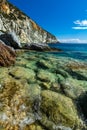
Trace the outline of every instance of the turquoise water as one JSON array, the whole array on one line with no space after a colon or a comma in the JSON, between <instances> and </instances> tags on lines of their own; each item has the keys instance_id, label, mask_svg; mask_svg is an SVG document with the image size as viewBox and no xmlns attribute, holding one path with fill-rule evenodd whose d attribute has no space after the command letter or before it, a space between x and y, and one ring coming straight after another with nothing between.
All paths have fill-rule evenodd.
<instances>
[{"instance_id":1,"label":"turquoise water","mask_svg":"<svg viewBox=\"0 0 87 130\"><path fill-rule=\"evenodd\" d=\"M87 44L79 44L65 43L59 43L61 44L57 43L59 44L50 44L49 43L50 47L58 48L62 50L62 52L58 52L57 54L57 52L53 52L54 55L59 56L68 57L81 60L84 61L86 61L87 63Z\"/></svg>"}]
</instances>

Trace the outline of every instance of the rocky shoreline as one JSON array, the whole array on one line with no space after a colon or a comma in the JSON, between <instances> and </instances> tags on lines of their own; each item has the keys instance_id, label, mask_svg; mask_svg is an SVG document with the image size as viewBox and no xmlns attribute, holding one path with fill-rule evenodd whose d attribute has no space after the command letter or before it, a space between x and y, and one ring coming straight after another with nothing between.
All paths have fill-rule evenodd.
<instances>
[{"instance_id":1,"label":"rocky shoreline","mask_svg":"<svg viewBox=\"0 0 87 130\"><path fill-rule=\"evenodd\" d=\"M0 124L1 128L0 130L87 130L86 121L87 112L86 109L86 105L87 77L87 64L70 58L66 58L62 57L60 58L48 53L44 52L21 52L20 54L18 53L17 55L15 64L9 67L0 67L0 120Z\"/></svg>"},{"instance_id":2,"label":"rocky shoreline","mask_svg":"<svg viewBox=\"0 0 87 130\"><path fill-rule=\"evenodd\" d=\"M45 44L39 43L24 43L24 44L19 42L19 41L15 33L12 32L12 33L7 32L9 33L4 33L0 35L0 49L1 53L0 57L1 61L0 62L0 66L7 66L13 64L11 63L15 63L15 59L17 50L20 52L23 51L31 51L29 50L36 51L51 51L49 52L54 51L61 51L60 49L52 48L48 46L48 45L44 43ZM13 59L14 62L12 62L12 57ZM7 63L8 62L10 63Z\"/></svg>"},{"instance_id":3,"label":"rocky shoreline","mask_svg":"<svg viewBox=\"0 0 87 130\"><path fill-rule=\"evenodd\" d=\"M87 130L87 63L82 61L67 57L63 57L54 56L52 52L60 52L60 49L50 48L46 43L54 43L58 42L57 38L53 35L46 31L40 27L32 20L22 12L7 1L5 0L0 2L1 6L0 7L1 14L0 15L0 130Z\"/></svg>"},{"instance_id":4,"label":"rocky shoreline","mask_svg":"<svg viewBox=\"0 0 87 130\"><path fill-rule=\"evenodd\" d=\"M32 43L20 44L20 43L15 33L5 33L0 35L0 67L0 81L0 126L1 126L0 130L87 130L86 120L87 118L86 102L87 94L86 95L87 87L87 63L72 58L68 58L55 56L52 53L56 51L57 53L62 50L51 48L46 44L36 43Z\"/></svg>"}]
</instances>

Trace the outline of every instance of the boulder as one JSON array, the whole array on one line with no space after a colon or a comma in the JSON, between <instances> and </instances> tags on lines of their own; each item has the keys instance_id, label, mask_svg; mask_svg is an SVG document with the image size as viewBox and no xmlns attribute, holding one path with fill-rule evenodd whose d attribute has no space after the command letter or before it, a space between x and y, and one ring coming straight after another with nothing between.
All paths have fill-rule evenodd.
<instances>
[{"instance_id":1,"label":"boulder","mask_svg":"<svg viewBox=\"0 0 87 130\"><path fill-rule=\"evenodd\" d=\"M14 50L10 47L5 45L1 40L0 43L0 66L8 66L14 63L15 62L15 58L16 54Z\"/></svg>"},{"instance_id":2,"label":"boulder","mask_svg":"<svg viewBox=\"0 0 87 130\"><path fill-rule=\"evenodd\" d=\"M5 44L14 48L15 49L20 49L21 47L21 45L15 33L14 32L10 32L10 33L1 34L0 37L0 38Z\"/></svg>"}]
</instances>

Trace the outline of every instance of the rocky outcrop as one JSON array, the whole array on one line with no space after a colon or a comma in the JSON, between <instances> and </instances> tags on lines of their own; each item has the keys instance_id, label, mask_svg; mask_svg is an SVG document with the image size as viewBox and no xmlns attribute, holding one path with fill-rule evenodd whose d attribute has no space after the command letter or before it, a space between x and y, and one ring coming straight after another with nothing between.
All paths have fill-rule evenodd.
<instances>
[{"instance_id":1,"label":"rocky outcrop","mask_svg":"<svg viewBox=\"0 0 87 130\"><path fill-rule=\"evenodd\" d=\"M2 34L0 35L0 39L8 46L13 47L15 49L20 49L21 47L21 45L17 37L14 32L10 32L12 33L8 33Z\"/></svg>"},{"instance_id":2,"label":"rocky outcrop","mask_svg":"<svg viewBox=\"0 0 87 130\"><path fill-rule=\"evenodd\" d=\"M16 57L15 51L11 48L7 46L1 41L0 42L0 66L8 66L14 63L15 61L15 55Z\"/></svg>"},{"instance_id":3,"label":"rocky outcrop","mask_svg":"<svg viewBox=\"0 0 87 130\"><path fill-rule=\"evenodd\" d=\"M0 32L3 33L1 32L6 32L10 31L10 32L14 31L19 38L20 42L23 43L54 43L58 42L58 41L55 36L46 31L39 26L31 19L27 16L14 6L12 4L8 3L9 10L10 10L9 14L6 12L1 10L2 13L0 15Z\"/></svg>"},{"instance_id":4,"label":"rocky outcrop","mask_svg":"<svg viewBox=\"0 0 87 130\"><path fill-rule=\"evenodd\" d=\"M39 43L32 43L30 44L28 43L23 46L22 47L23 49L30 50L43 51L48 51L52 52L50 51L55 52L59 52L63 50L57 48L53 48L48 45L49 44L43 43L45 44Z\"/></svg>"},{"instance_id":5,"label":"rocky outcrop","mask_svg":"<svg viewBox=\"0 0 87 130\"><path fill-rule=\"evenodd\" d=\"M53 48L48 45L49 44L43 43L45 44L39 43L27 43L21 44L16 34L14 33L16 32L8 32L0 35L0 40L2 40L6 45L14 48L15 49L20 49L24 50L22 49L26 50L30 50L43 51L62 51L59 49Z\"/></svg>"},{"instance_id":6,"label":"rocky outcrop","mask_svg":"<svg viewBox=\"0 0 87 130\"><path fill-rule=\"evenodd\" d=\"M44 43L45 44L39 43L34 43L28 44L30 43L26 44L25 44L23 48L26 49L39 51L51 51L51 49L48 45Z\"/></svg>"}]
</instances>

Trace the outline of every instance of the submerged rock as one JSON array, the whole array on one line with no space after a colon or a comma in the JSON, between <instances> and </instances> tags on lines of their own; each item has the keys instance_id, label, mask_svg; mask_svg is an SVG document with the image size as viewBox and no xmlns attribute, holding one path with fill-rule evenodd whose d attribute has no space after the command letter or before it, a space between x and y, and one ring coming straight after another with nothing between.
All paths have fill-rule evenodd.
<instances>
[{"instance_id":1,"label":"submerged rock","mask_svg":"<svg viewBox=\"0 0 87 130\"><path fill-rule=\"evenodd\" d=\"M60 124L63 126L72 128L76 129L74 128L80 128L82 124L81 125L81 121L78 116L78 113L74 104L72 100L69 98L62 95L48 90L44 90L44 92L43 90L41 94L42 98L41 105L41 109L44 114L46 114L47 117L49 121L51 121L57 125L61 125Z\"/></svg>"},{"instance_id":2,"label":"submerged rock","mask_svg":"<svg viewBox=\"0 0 87 130\"><path fill-rule=\"evenodd\" d=\"M56 81L57 80L56 75L55 75L52 73L48 71L41 69L40 68L38 74L37 72L37 76L41 81L45 82L49 82L52 83Z\"/></svg>"},{"instance_id":3,"label":"submerged rock","mask_svg":"<svg viewBox=\"0 0 87 130\"><path fill-rule=\"evenodd\" d=\"M46 130L44 128L37 124L34 123L28 126L25 126L27 127L23 130Z\"/></svg>"},{"instance_id":4,"label":"submerged rock","mask_svg":"<svg viewBox=\"0 0 87 130\"><path fill-rule=\"evenodd\" d=\"M87 89L87 82L85 78L81 80L73 76L74 75L70 72L71 68L66 67L68 63L72 64L76 61L73 60L73 62L69 59L67 60L61 57L56 57L52 55L47 53L35 52L21 52L16 59L16 63L12 66L8 67L0 67L0 125L3 130L87 130L87 128L85 122L84 122L87 118L87 112L86 107L87 97L86 93ZM86 76L86 67L85 69L84 67L82 72L82 68L76 68L77 73L79 73L83 72L82 75ZM74 67L71 71L75 71Z\"/></svg>"},{"instance_id":5,"label":"submerged rock","mask_svg":"<svg viewBox=\"0 0 87 130\"><path fill-rule=\"evenodd\" d=\"M47 60L47 61L42 59L37 62L37 66L40 68L47 69L52 69L52 65L53 66L51 62Z\"/></svg>"},{"instance_id":6,"label":"submerged rock","mask_svg":"<svg viewBox=\"0 0 87 130\"><path fill-rule=\"evenodd\" d=\"M32 82L35 81L35 74L33 70L32 69L28 69L23 67L16 67L18 66L15 67L11 69L10 68L9 74L16 79L24 79L28 81L28 82Z\"/></svg>"},{"instance_id":7,"label":"submerged rock","mask_svg":"<svg viewBox=\"0 0 87 130\"><path fill-rule=\"evenodd\" d=\"M38 85L34 84L28 85L26 81L24 80L18 81L10 77L9 79L5 79L3 83L3 89L1 93L0 91L0 126L2 126L6 129L4 130L12 130L10 129L17 130L25 130L31 128L29 129L34 130L33 128L39 128L42 130L42 128L38 125L33 125L33 124L39 117L38 113L39 109L40 92L40 87ZM36 129L38 130L40 129Z\"/></svg>"},{"instance_id":8,"label":"submerged rock","mask_svg":"<svg viewBox=\"0 0 87 130\"><path fill-rule=\"evenodd\" d=\"M1 41L0 42L0 66L8 66L14 64L15 60L16 53L15 52L12 48L7 46Z\"/></svg>"},{"instance_id":9,"label":"submerged rock","mask_svg":"<svg viewBox=\"0 0 87 130\"><path fill-rule=\"evenodd\" d=\"M83 85L85 85L83 84L87 85L85 81L84 82L76 80L77 79L67 78L66 80L61 82L61 88L64 94L68 97L72 99L76 99L81 95L87 90L87 88L84 88Z\"/></svg>"}]
</instances>

